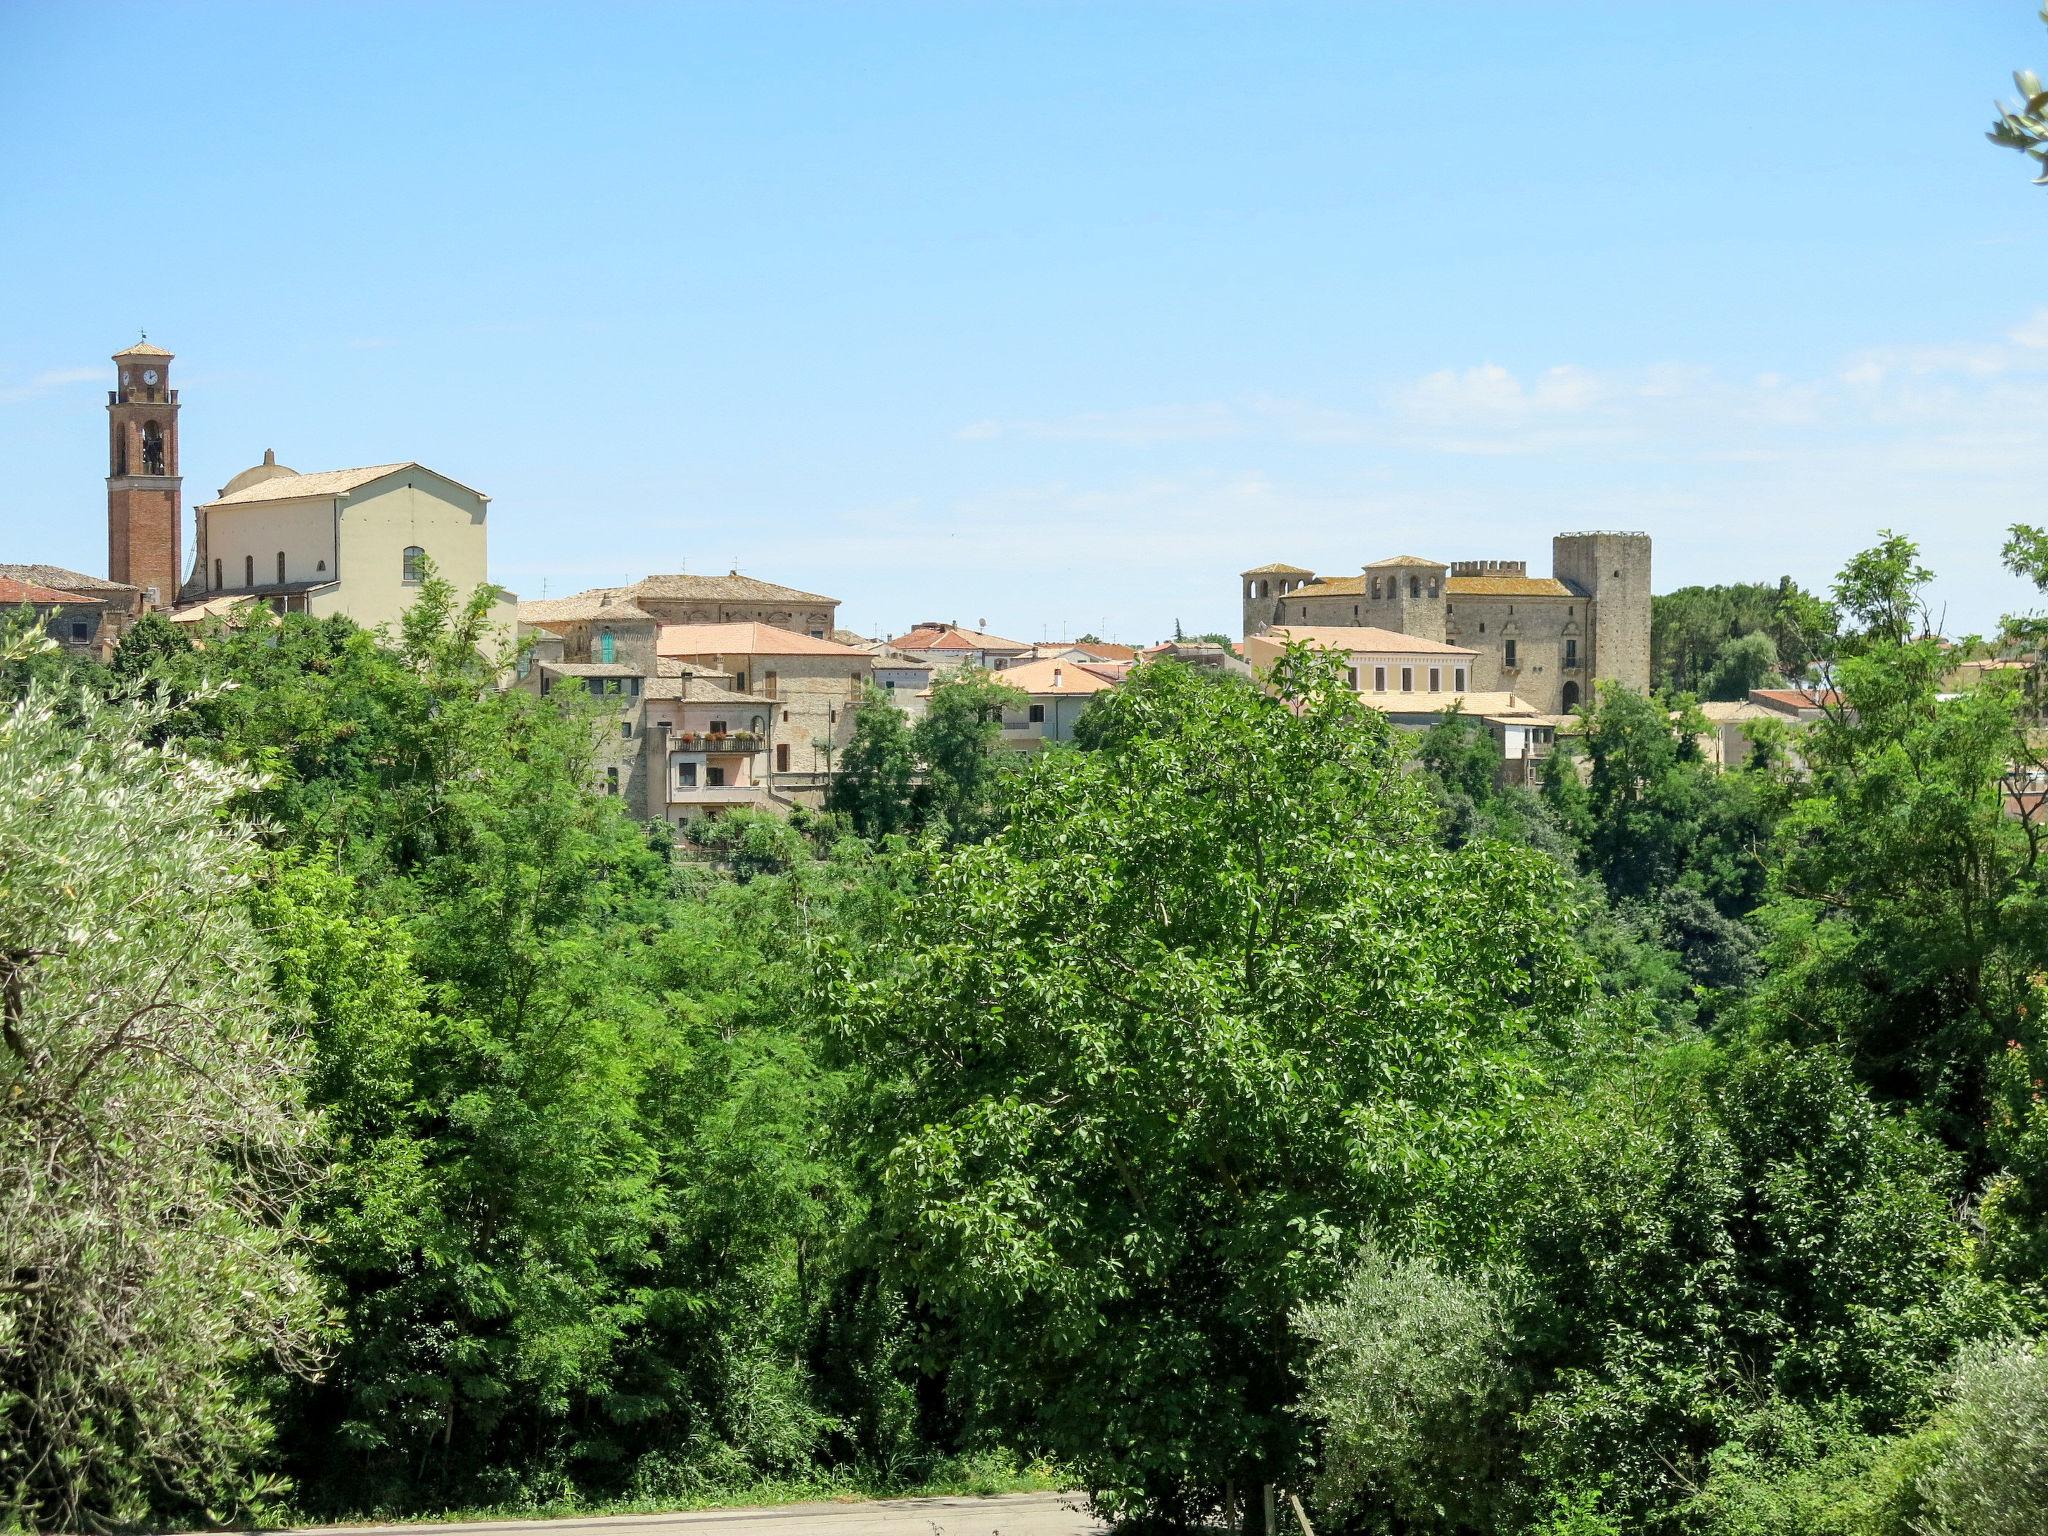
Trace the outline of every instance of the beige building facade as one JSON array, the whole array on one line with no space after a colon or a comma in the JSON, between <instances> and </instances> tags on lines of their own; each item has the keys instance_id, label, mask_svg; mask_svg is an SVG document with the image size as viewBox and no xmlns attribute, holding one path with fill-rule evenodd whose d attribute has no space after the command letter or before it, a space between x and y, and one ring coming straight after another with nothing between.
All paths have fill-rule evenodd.
<instances>
[{"instance_id":1,"label":"beige building facade","mask_svg":"<svg viewBox=\"0 0 2048 1536\"><path fill-rule=\"evenodd\" d=\"M279 612L345 616L368 628L394 627L412 603L429 566L464 596L488 581L487 495L414 461L301 474L266 453L263 462L235 476L214 500L195 508L195 556L181 595L181 611L219 608L238 599L255 599ZM509 635L515 617L509 596L496 617Z\"/></svg>"},{"instance_id":2,"label":"beige building facade","mask_svg":"<svg viewBox=\"0 0 2048 1536\"><path fill-rule=\"evenodd\" d=\"M1469 683L1475 692L1511 693L1542 713L1564 714L1589 701L1595 683L1609 679L1647 693L1650 679L1651 540L1644 533L1562 533L1553 539L1551 576L1530 576L1525 562L1504 560L1440 561L1405 555L1372 563L1355 576L1324 577L1304 567L1273 563L1240 574L1246 641L1277 626L1365 627L1469 649Z\"/></svg>"}]
</instances>

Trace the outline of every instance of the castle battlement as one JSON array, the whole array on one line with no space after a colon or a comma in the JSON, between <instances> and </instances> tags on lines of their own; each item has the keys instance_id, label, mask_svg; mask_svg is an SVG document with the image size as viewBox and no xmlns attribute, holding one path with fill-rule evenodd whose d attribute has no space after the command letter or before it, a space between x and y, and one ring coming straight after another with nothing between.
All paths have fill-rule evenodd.
<instances>
[{"instance_id":1,"label":"castle battlement","mask_svg":"<svg viewBox=\"0 0 2048 1536\"><path fill-rule=\"evenodd\" d=\"M1453 562L1450 573L1455 577L1504 576L1523 577L1527 575L1527 560L1469 560Z\"/></svg>"}]
</instances>

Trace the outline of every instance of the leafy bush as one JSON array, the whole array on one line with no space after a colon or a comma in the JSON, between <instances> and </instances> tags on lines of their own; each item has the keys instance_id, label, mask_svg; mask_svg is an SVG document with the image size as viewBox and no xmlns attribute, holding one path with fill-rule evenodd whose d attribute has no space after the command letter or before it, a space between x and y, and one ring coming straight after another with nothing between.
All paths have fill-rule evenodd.
<instances>
[{"instance_id":1,"label":"leafy bush","mask_svg":"<svg viewBox=\"0 0 2048 1536\"><path fill-rule=\"evenodd\" d=\"M1495 1274L1460 1278L1428 1256L1398 1257L1374 1241L1361 1250L1334 1299L1298 1310L1294 1324L1310 1343L1300 1410L1321 1427L1321 1456L1315 1484L1316 1502L1334 1513L1390 1513L1411 1533L1486 1528L1499 1503L1514 1450L1505 1422L1514 1398L1511 1315L1518 1300L1511 1285Z\"/></svg>"},{"instance_id":2,"label":"leafy bush","mask_svg":"<svg viewBox=\"0 0 2048 1536\"><path fill-rule=\"evenodd\" d=\"M2036 1344L1997 1343L1979 1346L1964 1357L1941 1422L1948 1433L1937 1459L1919 1477L1917 1490L1925 1506L1924 1527L1929 1536L2037 1536L2048 1529L2048 1351Z\"/></svg>"}]
</instances>

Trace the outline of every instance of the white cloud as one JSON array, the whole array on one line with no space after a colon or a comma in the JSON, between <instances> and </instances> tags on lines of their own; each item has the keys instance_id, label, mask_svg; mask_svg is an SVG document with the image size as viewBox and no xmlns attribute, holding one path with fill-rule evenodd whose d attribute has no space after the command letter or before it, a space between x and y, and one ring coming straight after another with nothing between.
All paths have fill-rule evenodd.
<instances>
[{"instance_id":1,"label":"white cloud","mask_svg":"<svg viewBox=\"0 0 2048 1536\"><path fill-rule=\"evenodd\" d=\"M99 367L75 367L43 371L23 383L12 385L0 385L0 404L13 404L40 397L64 388L105 379L106 369Z\"/></svg>"}]
</instances>

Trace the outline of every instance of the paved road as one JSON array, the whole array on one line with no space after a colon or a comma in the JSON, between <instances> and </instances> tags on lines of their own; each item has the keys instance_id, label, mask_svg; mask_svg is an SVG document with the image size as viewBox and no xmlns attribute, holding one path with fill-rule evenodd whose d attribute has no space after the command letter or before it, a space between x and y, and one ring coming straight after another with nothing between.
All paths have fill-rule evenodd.
<instances>
[{"instance_id":1,"label":"paved road","mask_svg":"<svg viewBox=\"0 0 2048 1536\"><path fill-rule=\"evenodd\" d=\"M604 1536L1085 1536L1103 1527L1086 1512L1085 1501L1076 1494L1017 1494L983 1498L966 1497L802 1504L765 1508L731 1508L684 1513L576 1518L542 1521L501 1521L317 1528L335 1536Z\"/></svg>"}]
</instances>

